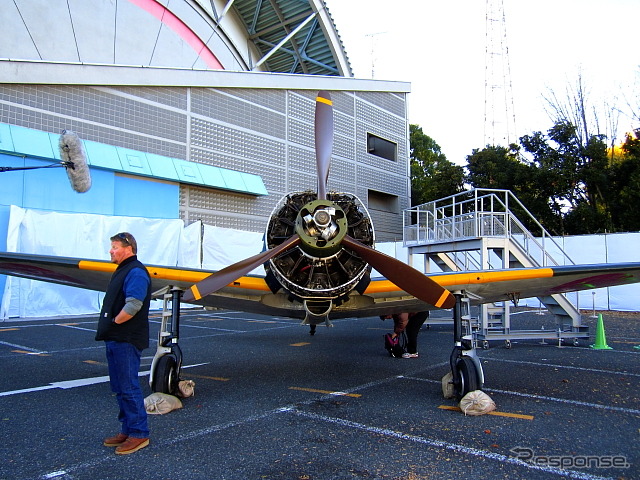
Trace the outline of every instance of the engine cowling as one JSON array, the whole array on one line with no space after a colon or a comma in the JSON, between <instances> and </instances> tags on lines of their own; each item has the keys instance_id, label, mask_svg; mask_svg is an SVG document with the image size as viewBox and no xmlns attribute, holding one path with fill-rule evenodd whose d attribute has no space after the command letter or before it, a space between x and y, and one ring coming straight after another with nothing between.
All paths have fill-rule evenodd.
<instances>
[{"instance_id":1,"label":"engine cowling","mask_svg":"<svg viewBox=\"0 0 640 480\"><path fill-rule=\"evenodd\" d=\"M274 248L293 235L298 234L302 240L299 245L269 260L265 268L273 286L273 279L296 300L304 304L307 315L306 323L318 323L326 319L333 305L338 305L356 288L361 294L369 283L370 266L356 254L340 244L346 234L371 248L374 243L374 233L370 215L360 200L355 195L329 192L326 199L318 199L315 192L308 191L288 194L280 200L274 209L267 227L265 238L267 249Z\"/></svg>"}]
</instances>

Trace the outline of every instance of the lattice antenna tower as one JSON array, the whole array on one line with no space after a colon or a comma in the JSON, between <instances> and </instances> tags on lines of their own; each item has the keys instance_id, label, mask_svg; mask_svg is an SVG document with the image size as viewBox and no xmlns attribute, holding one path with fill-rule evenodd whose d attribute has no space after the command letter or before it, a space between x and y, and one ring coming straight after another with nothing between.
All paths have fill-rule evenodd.
<instances>
[{"instance_id":1,"label":"lattice antenna tower","mask_svg":"<svg viewBox=\"0 0 640 480\"><path fill-rule=\"evenodd\" d=\"M503 0L486 0L486 29L485 52L485 100L484 123L484 139L485 145L508 147L512 143L517 143L516 122L507 39L506 22Z\"/></svg>"},{"instance_id":2,"label":"lattice antenna tower","mask_svg":"<svg viewBox=\"0 0 640 480\"><path fill-rule=\"evenodd\" d=\"M383 35L389 32L384 31L380 31L382 32L370 33L365 35L365 37L369 37L371 41L371 78L374 79L375 77L375 65L377 58L377 53L376 51L378 36Z\"/></svg>"}]
</instances>

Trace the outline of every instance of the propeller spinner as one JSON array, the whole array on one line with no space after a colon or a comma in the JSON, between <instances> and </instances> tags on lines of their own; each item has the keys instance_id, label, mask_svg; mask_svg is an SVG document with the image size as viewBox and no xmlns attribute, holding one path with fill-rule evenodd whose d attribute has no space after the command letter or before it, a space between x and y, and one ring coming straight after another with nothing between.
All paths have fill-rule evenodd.
<instances>
[{"instance_id":1,"label":"propeller spinner","mask_svg":"<svg viewBox=\"0 0 640 480\"><path fill-rule=\"evenodd\" d=\"M452 294L430 278L407 264L373 249L374 238L371 220L365 207L354 195L327 193L327 188L333 140L333 113L331 96L327 91L320 91L316 99L315 123L316 161L318 184L318 192L301 192L287 195L274 210L268 225L265 239L269 249L218 271L185 291L183 300L189 302L213 293L262 264L270 275L296 299L304 304L307 315L306 323L317 323L327 319L332 306L345 300L353 289L363 292L358 286L367 281L371 266L404 291L429 304L441 308L452 308L456 301Z\"/></svg>"}]
</instances>

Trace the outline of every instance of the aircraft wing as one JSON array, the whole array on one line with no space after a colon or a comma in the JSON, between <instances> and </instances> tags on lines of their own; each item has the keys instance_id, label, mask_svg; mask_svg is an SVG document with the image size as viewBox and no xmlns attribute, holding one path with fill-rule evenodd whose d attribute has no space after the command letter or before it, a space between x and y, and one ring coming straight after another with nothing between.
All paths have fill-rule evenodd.
<instances>
[{"instance_id":1,"label":"aircraft wing","mask_svg":"<svg viewBox=\"0 0 640 480\"><path fill-rule=\"evenodd\" d=\"M567 266L442 273L428 275L435 281L451 292L464 291L475 304L543 296L640 282L640 263L608 264ZM5 252L0 254L0 273L19 277L100 291L105 291L116 264L106 261ZM216 292L192 303L207 306L236 309L249 312L303 318L305 313L302 305L296 302L290 303L288 293L272 293L262 276L245 275ZM333 308L331 318L364 317L406 311L417 311L435 308L406 293L390 281L381 278L372 280L363 295L352 292L347 302ZM152 287L154 292L169 286L187 289L215 271L189 268L146 265L152 279Z\"/></svg>"},{"instance_id":2,"label":"aircraft wing","mask_svg":"<svg viewBox=\"0 0 640 480\"><path fill-rule=\"evenodd\" d=\"M437 274L430 277L450 291L462 290L471 297L473 303L478 304L522 298L540 297L571 292L636 283L640 282L640 262L630 263L579 265L477 271Z\"/></svg>"}]
</instances>

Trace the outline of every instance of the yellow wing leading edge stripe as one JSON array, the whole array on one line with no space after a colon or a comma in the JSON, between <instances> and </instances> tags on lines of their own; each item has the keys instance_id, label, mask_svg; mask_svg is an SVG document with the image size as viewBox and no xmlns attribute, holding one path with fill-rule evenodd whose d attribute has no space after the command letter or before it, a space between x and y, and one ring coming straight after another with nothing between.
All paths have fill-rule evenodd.
<instances>
[{"instance_id":1,"label":"yellow wing leading edge stripe","mask_svg":"<svg viewBox=\"0 0 640 480\"><path fill-rule=\"evenodd\" d=\"M171 281L177 281L191 284L195 284L203 280L208 277L210 273L198 271L147 266L147 270L152 278ZM270 291L264 279L260 277L251 277L245 276L229 284L230 287L242 288L251 290ZM106 262L86 261L83 260L78 262L78 268L82 270L97 271L111 273L117 268L116 264ZM198 298L201 298L198 291Z\"/></svg>"},{"instance_id":2,"label":"yellow wing leading edge stripe","mask_svg":"<svg viewBox=\"0 0 640 480\"><path fill-rule=\"evenodd\" d=\"M468 272L456 274L438 275L430 276L430 278L443 287L490 283L506 281L522 280L553 277L554 273L552 268L539 268L530 270ZM365 294L381 293L403 290L388 280L373 280L365 290ZM441 298L438 303L443 302L445 298ZM445 292L442 297L446 296Z\"/></svg>"},{"instance_id":3,"label":"yellow wing leading edge stripe","mask_svg":"<svg viewBox=\"0 0 640 480\"><path fill-rule=\"evenodd\" d=\"M456 274L438 275L429 277L443 287L463 285L479 284L506 281L553 277L554 273L552 268L540 268L528 270L469 272ZM194 284L209 276L209 273L190 270L173 269L158 267L146 267L153 278L178 281ZM260 277L248 277L244 276L228 285L232 287L241 288L252 290L270 291L264 279ZM401 291L403 290L388 280L374 280L369 285L364 293L368 294ZM87 261L81 260L78 264L78 269L112 273L118 265L106 262ZM445 300L448 292L444 292L435 306L440 306ZM199 292L191 287L196 298L201 298Z\"/></svg>"},{"instance_id":4,"label":"yellow wing leading edge stripe","mask_svg":"<svg viewBox=\"0 0 640 480\"><path fill-rule=\"evenodd\" d=\"M100 271L110 273L114 272L118 265L111 263L104 262L88 261L82 260L78 262L78 268L82 270Z\"/></svg>"}]
</instances>

